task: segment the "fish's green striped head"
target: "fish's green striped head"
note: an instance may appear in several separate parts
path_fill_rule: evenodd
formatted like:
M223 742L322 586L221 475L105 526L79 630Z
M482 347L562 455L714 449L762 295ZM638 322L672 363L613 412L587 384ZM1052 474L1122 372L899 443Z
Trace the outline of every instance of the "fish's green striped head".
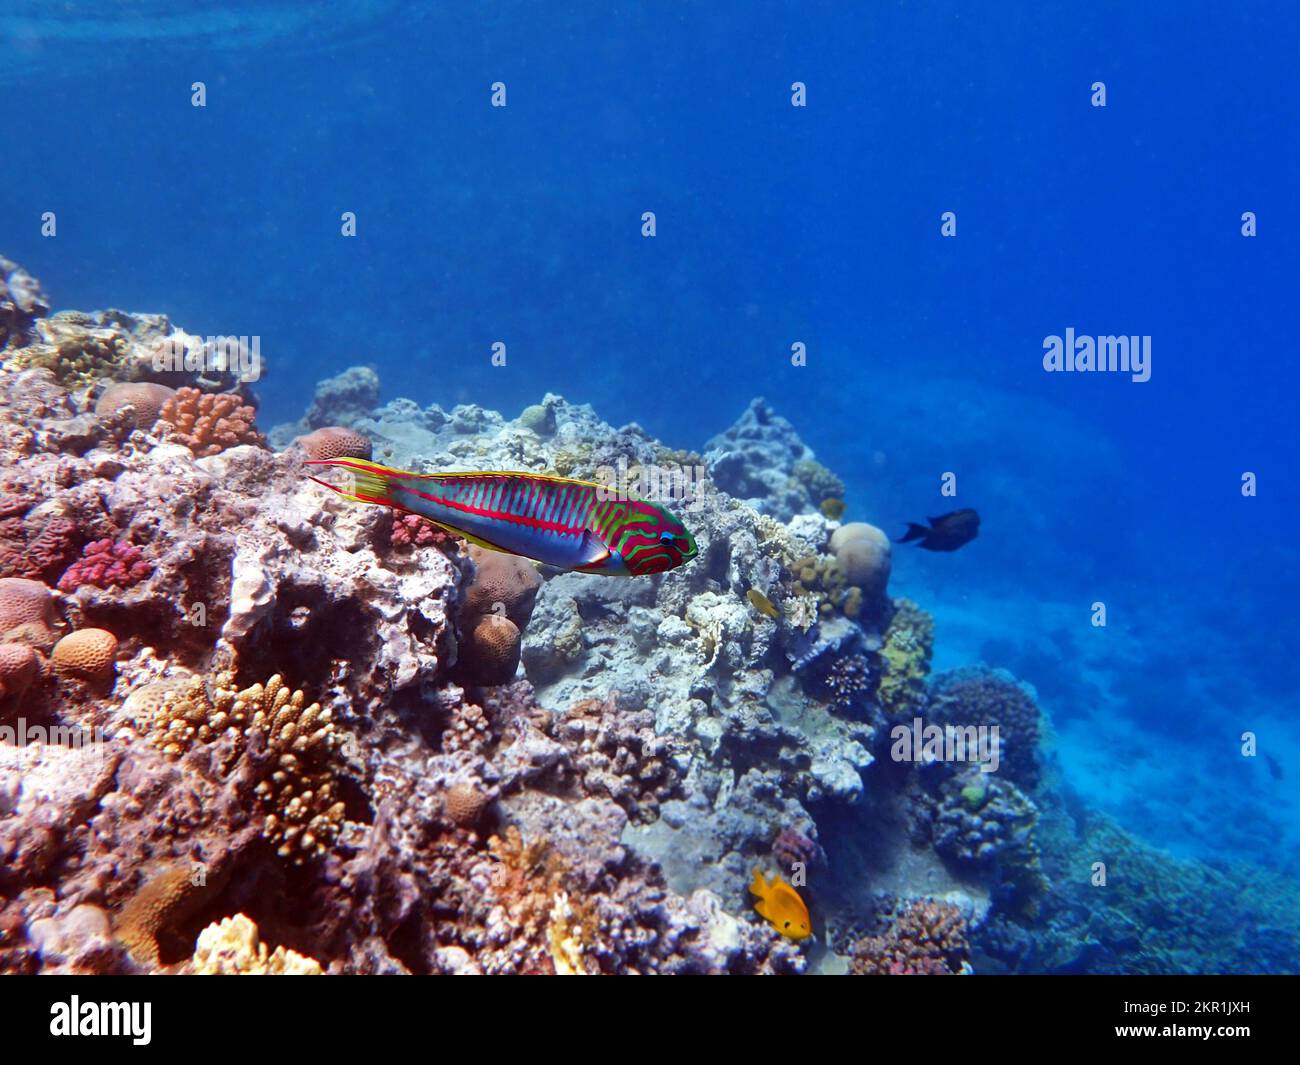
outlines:
M620 572L635 576L655 574L676 568L696 558L698 550L694 537L681 521L668 509L658 504L640 500L611 500L597 503L589 525L611 553L609 558L593 566L583 568L597 572Z

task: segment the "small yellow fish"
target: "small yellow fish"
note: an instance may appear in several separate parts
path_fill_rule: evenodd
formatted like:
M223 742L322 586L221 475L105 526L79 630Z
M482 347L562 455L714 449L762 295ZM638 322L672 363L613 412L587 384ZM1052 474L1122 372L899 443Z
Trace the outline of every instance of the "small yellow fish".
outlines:
M780 617L780 611L768 597L756 589L752 588L747 591L747 597L753 606L762 613L775 620Z
M809 937L812 933L809 913L802 899L792 886L777 873L768 883L759 870L755 868L749 889L759 900L754 907L756 912L770 923L782 934L794 940L800 940Z

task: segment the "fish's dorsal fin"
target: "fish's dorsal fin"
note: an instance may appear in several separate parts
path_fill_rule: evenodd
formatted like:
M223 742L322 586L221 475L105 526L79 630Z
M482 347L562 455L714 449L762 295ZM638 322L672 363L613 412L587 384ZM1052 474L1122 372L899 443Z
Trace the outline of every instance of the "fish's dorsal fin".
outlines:
M427 480L450 480L477 477L521 477L563 485L580 486L603 490L607 492L612 491L609 485L588 481L525 470L468 470L466 471L445 471L408 475Z

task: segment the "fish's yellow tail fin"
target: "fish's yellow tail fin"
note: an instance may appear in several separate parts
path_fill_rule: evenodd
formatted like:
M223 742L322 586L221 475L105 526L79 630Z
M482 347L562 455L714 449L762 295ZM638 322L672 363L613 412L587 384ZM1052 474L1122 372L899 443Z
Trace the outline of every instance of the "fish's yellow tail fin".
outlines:
M756 866L753 871L753 877L748 890L753 894L761 899L765 899L768 895L770 891L770 887L759 870Z
M313 476L310 479L354 501L404 508L395 498L395 478L409 478L417 475L361 459L348 458L306 461L304 465L330 467L343 471L342 483L332 483Z

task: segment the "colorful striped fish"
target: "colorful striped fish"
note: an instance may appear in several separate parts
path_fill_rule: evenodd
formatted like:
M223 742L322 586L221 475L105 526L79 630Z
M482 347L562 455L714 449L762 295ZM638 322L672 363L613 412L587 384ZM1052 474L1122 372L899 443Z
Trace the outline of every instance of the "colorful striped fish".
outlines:
M415 474L356 458L309 461L308 466L329 466L345 472L346 483L341 486L312 477L314 481L359 502L384 505L423 516L449 532L488 549L518 555L564 569L596 574L640 576L671 570L695 558L698 549L692 535L672 512L657 504L632 498L605 498L612 493L606 486L560 477L517 472L482 472Z

